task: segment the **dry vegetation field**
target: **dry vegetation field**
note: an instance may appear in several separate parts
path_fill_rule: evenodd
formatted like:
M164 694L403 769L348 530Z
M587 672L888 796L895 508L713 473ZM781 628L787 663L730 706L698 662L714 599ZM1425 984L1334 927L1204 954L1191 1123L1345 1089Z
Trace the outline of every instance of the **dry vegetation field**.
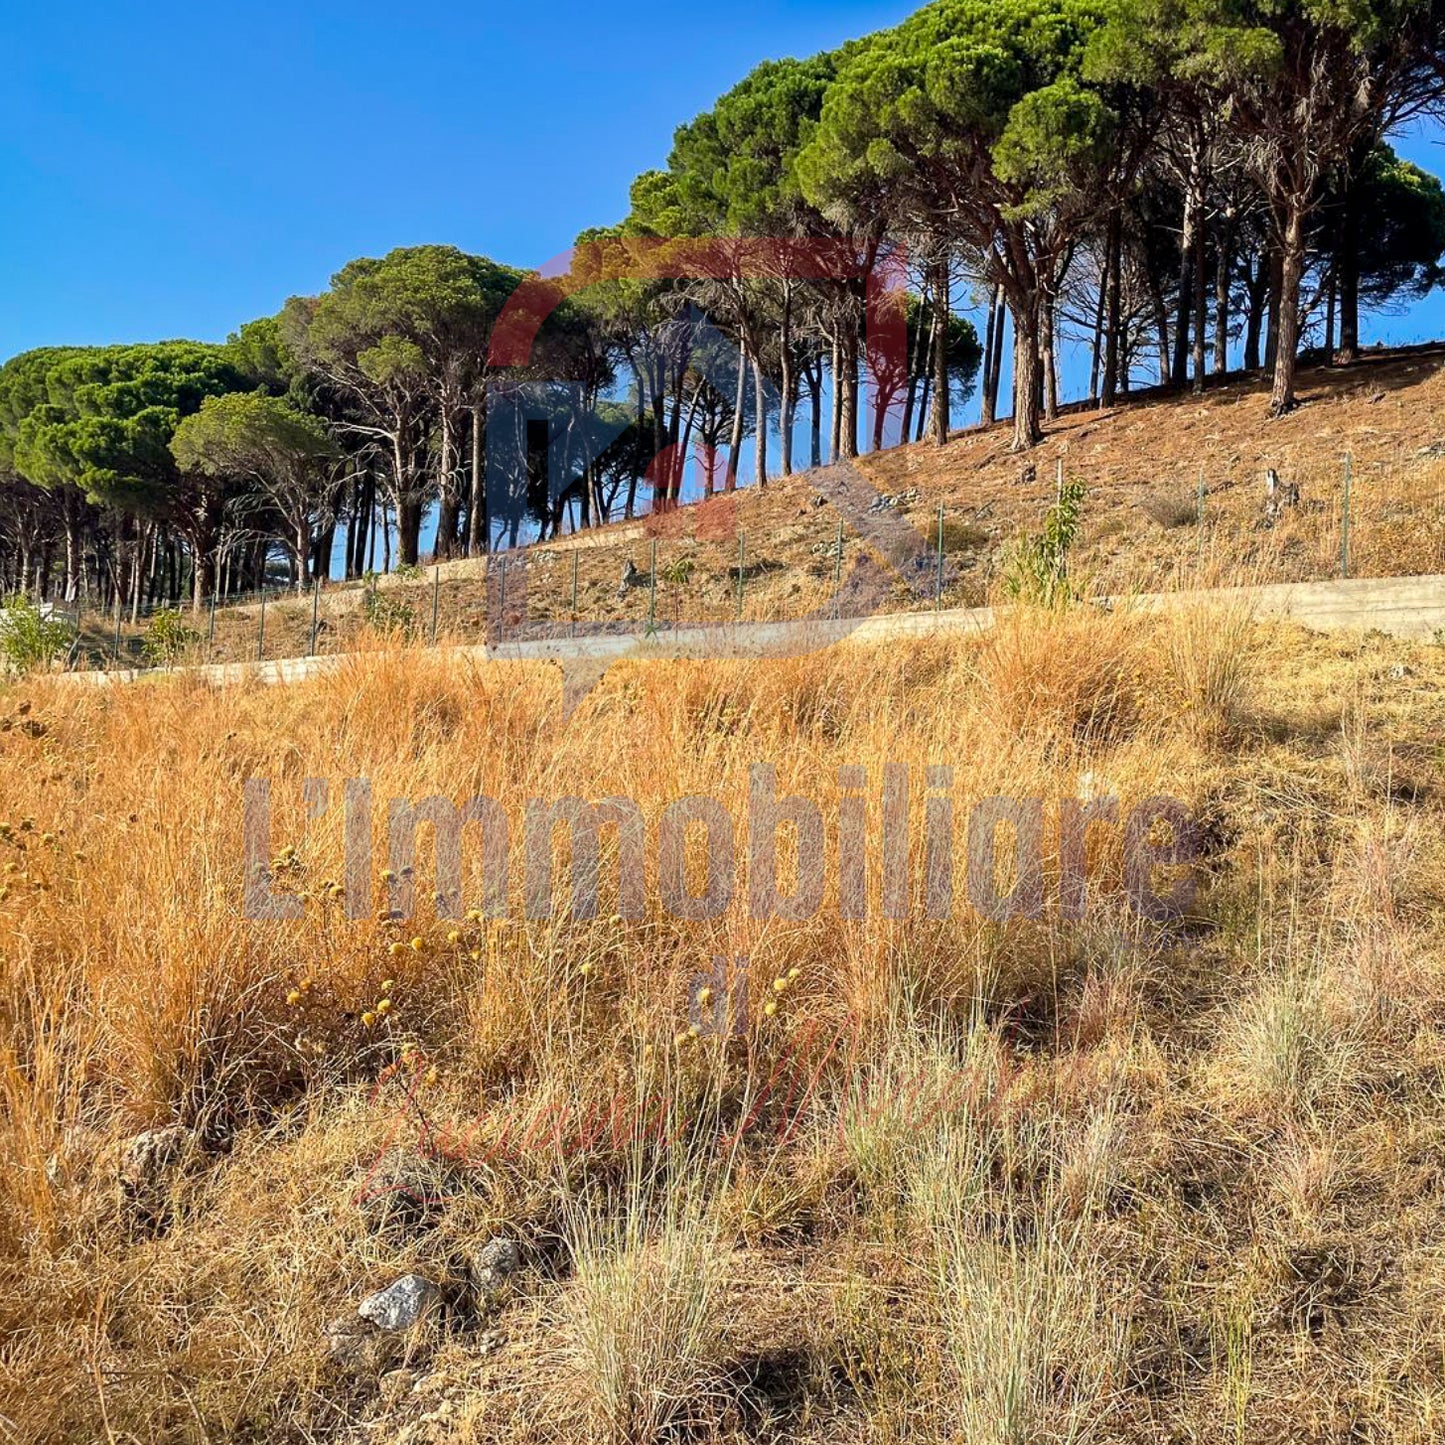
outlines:
M0 693L0 1438L39 1441L727 1441L731 1442L1436 1441L1445 1423L1445 870L1440 773L1445 650L1372 638L1325 638L1208 609L1150 616L1083 608L1016 615L988 637L767 661L621 664L564 720L555 668L442 661L419 648L365 651L332 676L288 688L211 688L187 676L94 690L42 679ZM596 921L525 919L516 867L510 920L438 921L423 828L416 916L388 917L383 799L499 798L517 843L525 798L632 796L648 825L646 917L620 919L610 851ZM660 811L689 793L716 797L744 827L750 764L775 762L780 789L817 800L835 846L840 765L869 769L870 917L841 920L833 864L822 909L806 922L752 921L740 900L712 922L681 922L662 910L654 871ZM925 919L921 873L925 768L952 764L957 808L994 793L1045 799L1046 906L1039 920ZM1150 925L1123 905L1119 830L1090 830L1087 914L1066 922L1058 905L1059 800L1100 794L1178 796L1203 823L1198 896L1183 920ZM336 894L345 867L340 806L308 816L304 778L370 778L377 801L372 914L348 921ZM907 764L914 790L912 916L885 919L878 895L879 778L884 762ZM304 900L296 922L243 917L242 783L272 779L274 886ZM717 955L745 958L751 1008L736 1036L691 1032L693 982ZM433 1306L410 1331L362 1329L357 1302L411 1272L435 1286ZM480 898L480 848L466 852L466 898Z

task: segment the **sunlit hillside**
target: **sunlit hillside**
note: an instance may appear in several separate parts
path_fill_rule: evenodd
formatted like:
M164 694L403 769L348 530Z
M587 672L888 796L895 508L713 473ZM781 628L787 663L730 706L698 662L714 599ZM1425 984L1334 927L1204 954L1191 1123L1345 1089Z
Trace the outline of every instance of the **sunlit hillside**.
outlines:
M347 651L376 626L421 641L470 643L591 629L665 632L681 625L982 605L995 593L1009 545L1038 527L1063 477L1086 488L1072 565L1097 591L1171 590L1225 582L1315 580L1337 576L1394 576L1445 571L1445 384L1439 347L1368 356L1353 366L1302 371L1302 406L1284 418L1270 419L1265 380L1245 377L1213 385L1202 395L1148 395L1108 408L1073 408L1049 428L1046 441L1023 458L1011 451L1008 425L963 431L941 450L925 442L862 457L845 493L833 471L805 472L664 513L583 531L513 553L383 578L380 584L329 585L318 597L272 593L263 616L257 600L178 619L184 634L173 655L191 660L241 661ZM96 666L143 661L148 621L96 613L84 626L83 659ZM1266 473L1271 467L1299 490L1299 501L1266 526ZM910 545L927 559L917 574L901 565ZM935 574L941 507L945 570ZM1347 456L1349 536L1344 544Z

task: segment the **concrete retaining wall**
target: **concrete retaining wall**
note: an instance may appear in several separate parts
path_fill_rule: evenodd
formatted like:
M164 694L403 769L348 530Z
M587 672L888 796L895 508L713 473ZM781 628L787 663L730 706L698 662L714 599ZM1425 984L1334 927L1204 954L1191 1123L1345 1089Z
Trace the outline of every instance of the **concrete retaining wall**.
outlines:
M605 663L623 658L796 655L848 641L869 646L900 639L983 631L994 624L993 608L879 615L857 619L815 619L683 629L646 638L629 635L582 636L441 649L446 656L482 659L548 660ZM1445 575L1265 585L1259 587L1142 595L1119 605L1164 609L1202 603L1240 603L1251 606L1258 616L1287 618L1315 630L1375 630L1405 639L1428 640L1445 630ZM337 670L355 653L262 662L206 665L183 670L215 685L290 683ZM81 683L126 682L163 675L153 670L123 669L59 675Z

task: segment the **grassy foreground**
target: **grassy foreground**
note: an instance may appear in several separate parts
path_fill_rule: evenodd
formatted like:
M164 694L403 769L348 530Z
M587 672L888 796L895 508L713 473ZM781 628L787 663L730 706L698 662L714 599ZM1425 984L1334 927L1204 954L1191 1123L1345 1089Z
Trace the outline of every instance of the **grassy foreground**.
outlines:
M0 696L0 1435L17 1440L654 1441L1428 1441L1445 1422L1445 978L1439 724L1445 652L1375 639L1322 638L1216 611L1148 617L1083 610L1018 617L981 640L828 652L792 661L625 664L563 719L558 672L545 666L444 663L421 650L373 651L304 686L211 690L184 676L107 690L38 681ZM437 921L423 829L416 917L386 917L385 799L496 797L520 840L525 798L632 796L647 819L647 918L622 922L608 850L598 920L525 920L515 863L511 921ZM718 798L745 839L749 765L776 763L779 789L820 803L831 850L824 906L807 922L748 919L745 885L722 918L682 923L658 903L656 830L664 807L689 793ZM994 793L1045 800L1046 906L1039 921L923 917L924 769L953 765L956 812ZM1067 923L1058 902L1058 800L1176 795L1204 824L1197 902L1177 925L1145 925L1122 905L1120 830L1090 830L1087 916ZM333 885L344 873L341 807L307 819L304 778L370 778L377 802L373 917L347 921ZM326 1324L410 1270L438 1284L443 1302L420 1326L360 1359L334 1359ZM298 922L243 918L242 782L272 779L276 887L305 897ZM907 764L914 786L912 917L885 919L878 894L879 776L884 762ZM868 768L871 909L865 922L838 918L838 767ZM694 981L717 955L748 960L749 1016L736 1037L690 1034ZM149 1199L117 1192L117 1152L136 1131L176 1123L189 1132ZM500 1234L521 1245L522 1268L481 1306L466 1280L477 1246ZM480 848L467 851L467 902L480 898Z

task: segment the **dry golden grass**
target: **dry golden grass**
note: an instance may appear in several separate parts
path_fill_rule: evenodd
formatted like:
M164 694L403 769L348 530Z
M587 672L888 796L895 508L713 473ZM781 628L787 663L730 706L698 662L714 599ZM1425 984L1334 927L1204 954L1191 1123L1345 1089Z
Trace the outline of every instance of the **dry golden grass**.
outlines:
M1438 1438L1445 1402L1441 1081L1445 1057L1438 713L1445 663L1439 648L1310 635L1232 614L1078 609L1015 615L990 636L767 660L621 664L566 718L555 668L446 661L419 649L377 649L296 687L214 689L183 676L105 690L40 680L0 694L0 1141L0 1437L23 1441L736 1441L1423 1441ZM867 920L840 920L834 865L819 914L801 923L748 918L745 884L721 918L683 923L657 902L656 835L663 808L691 793L719 798L744 830L750 763L775 762L780 790L816 800L835 848L840 765L864 764L875 864L883 762L907 764L914 789L912 914L885 919L875 875ZM517 858L510 922L436 919L427 829L418 848L418 913L405 923L383 917L384 800L481 794L505 803L517 853L526 798L632 796L647 822L647 917L615 917L614 848L606 848L597 921L524 919ZM924 917L922 797L927 766L954 766L960 893L966 805L997 793L1045 800L1046 914L1038 921ZM1073 923L1059 913L1058 801L1101 794L1179 796L1204 823L1199 897L1178 925L1146 925L1123 908L1119 830L1089 832L1090 911ZM323 1323L412 1268L448 1287L449 1311L401 1347L418 1389L340 1373L325 1357ZM242 784L250 776L272 778L277 887L306 896L300 920L267 924L242 916ZM197 1132L149 1222L116 1200L114 1147L137 1130L175 1121ZM369 777L377 800L373 915L349 922L328 883L344 875L340 780ZM689 990L717 956L746 958L752 1007L739 1038L690 1037ZM457 1304L469 1249L500 1231L523 1242L526 1267L496 1313L478 1321ZM330 779L333 807L308 819L305 778ZM467 855L467 898L480 897L479 848ZM387 1183L424 1180L420 1204Z

